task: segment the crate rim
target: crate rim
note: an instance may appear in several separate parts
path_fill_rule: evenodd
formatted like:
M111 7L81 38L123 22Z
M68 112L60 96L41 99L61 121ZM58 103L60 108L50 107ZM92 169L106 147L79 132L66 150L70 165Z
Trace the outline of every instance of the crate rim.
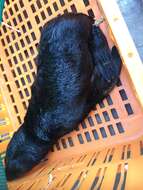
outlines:
M136 48L133 40L129 31L126 23L125 22L121 12L117 3L115 0L110 0L110 5L109 7L109 2L106 0L96 0L97 3L100 10L101 9L103 14L104 11L104 15L109 26L111 30L116 43L117 45L118 43L118 49L120 53L124 65L128 73L132 84L134 88L135 94L142 108L143 108L143 65L140 57L138 52ZM111 8L112 6L112 10L111 12Z

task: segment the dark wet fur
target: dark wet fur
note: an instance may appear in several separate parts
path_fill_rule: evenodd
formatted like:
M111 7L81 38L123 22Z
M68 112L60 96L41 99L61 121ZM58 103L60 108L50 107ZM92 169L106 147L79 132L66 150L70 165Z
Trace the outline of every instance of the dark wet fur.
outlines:
M118 53L115 47L110 51L104 36L98 27L93 26L94 20L91 18L82 14L69 14L54 19L46 24L43 28L40 41L37 65L37 76L32 88L32 97L23 124L14 135L8 146L6 156L6 171L7 179L11 180L21 176L35 166L46 155L58 138L75 129L78 125L88 114L93 107L106 96L115 85L117 81L121 68L121 61Z

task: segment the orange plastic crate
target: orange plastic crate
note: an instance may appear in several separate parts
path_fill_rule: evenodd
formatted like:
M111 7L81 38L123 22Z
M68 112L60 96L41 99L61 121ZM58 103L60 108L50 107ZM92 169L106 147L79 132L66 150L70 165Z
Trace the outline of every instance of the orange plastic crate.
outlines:
M136 49L115 0L99 0L98 2L95 0L42 0L7 0L5 4L4 15L4 22L8 23L21 31L21 34L9 29L4 26L0 27L0 132L1 136L0 151L3 154L12 134L20 125L23 121L31 94L30 88L36 75L35 59L37 55L37 48L39 40L41 28L47 21L58 15L68 11L81 12L91 15L95 15L97 19L103 16L107 19L101 26L108 40L110 47L112 47L113 41L117 45L123 61L123 67L119 83L111 93L102 103L97 105L95 110L92 110L88 117L79 125L79 129L61 138L53 148L52 152L47 155L48 160L44 160L24 177L9 183L8 184L10 190L44 190L48 189L55 190L90 190L97 189L108 190L113 189L142 190L143 164L143 111L142 107L143 103L143 67Z

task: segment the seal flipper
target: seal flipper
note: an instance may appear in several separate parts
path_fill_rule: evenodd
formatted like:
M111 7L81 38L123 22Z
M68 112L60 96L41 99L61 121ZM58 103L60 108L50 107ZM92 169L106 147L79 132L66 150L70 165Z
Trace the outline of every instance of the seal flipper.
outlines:
M111 51L112 57L113 60L115 64L114 65L115 69L115 73L118 78L119 76L121 71L122 65L122 61L118 51L116 47L117 46L113 46Z
M115 86L118 81L121 70L122 64L120 56L116 47L114 46L110 51L106 38L100 28L93 25L92 30L91 37L89 45L90 51L92 56L92 60L94 65L94 70L92 76L92 91L91 96L94 97L94 101L98 103L100 101L106 97ZM90 99L90 98L91 97L87 98Z

